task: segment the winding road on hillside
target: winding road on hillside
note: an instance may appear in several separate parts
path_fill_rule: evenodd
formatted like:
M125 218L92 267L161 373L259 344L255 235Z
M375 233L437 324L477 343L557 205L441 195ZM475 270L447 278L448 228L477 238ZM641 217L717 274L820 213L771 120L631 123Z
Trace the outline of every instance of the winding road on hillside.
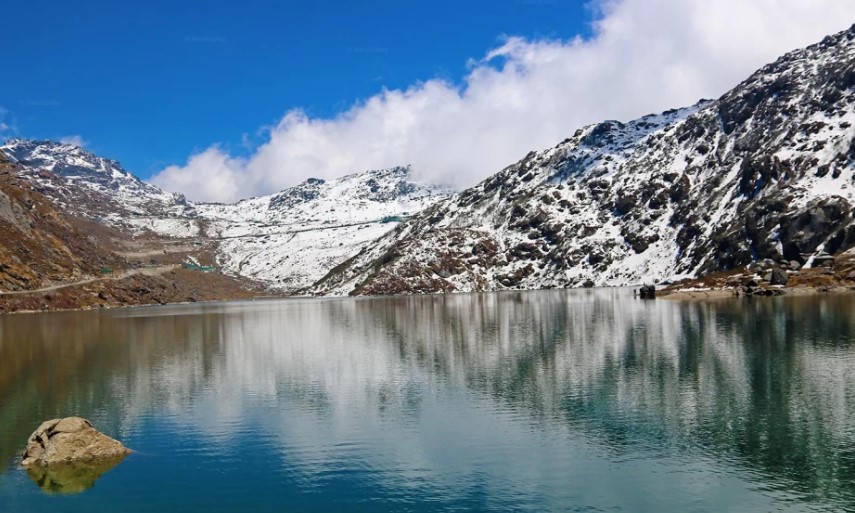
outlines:
M76 286L84 285L100 281L114 281L121 280L136 275L153 276L157 276L173 270L180 267L179 263L161 266L126 270L121 272L109 275L88 278L73 282L54 285L37 289L17 291L4 291L0 292L0 297L4 296L34 294L48 292Z

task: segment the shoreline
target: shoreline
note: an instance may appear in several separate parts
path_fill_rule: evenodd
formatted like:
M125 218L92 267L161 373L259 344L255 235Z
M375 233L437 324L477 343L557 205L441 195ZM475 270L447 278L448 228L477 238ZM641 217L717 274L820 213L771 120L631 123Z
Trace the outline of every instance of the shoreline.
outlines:
M714 288L703 290L682 290L678 289L674 290L665 289L658 293L657 299L670 300L676 301L681 300L724 299L738 299L758 297L799 297L817 295L823 295L848 294L855 293L855 286L847 286L842 285L834 287L807 287L803 286L775 289L781 293L766 295L747 295L738 293L739 288Z
M0 294L0 315L83 311L241 301L274 300L311 297L320 299L343 296L307 296L296 294L274 294L260 287L253 288L239 278L212 273L203 276L177 267L163 265L164 272L152 273L130 272L115 279L90 280L37 290ZM824 266L804 269L795 261L776 263L768 259L732 270L669 284L656 290L655 298L674 301L685 300L711 300L756 297L806 296L824 294L849 294L855 292L855 249L851 249L835 257L828 256ZM634 292L639 285L600 287L606 289L626 288ZM392 297L398 294L386 295L356 296L360 298ZM515 289L480 292L521 292ZM38 304L42 308L31 308Z
M252 299L258 296L269 296L270 292L247 280L216 273L202 273L166 263L152 270L147 268L140 272L136 270L124 271L115 277L89 278L75 282L55 285L33 290L17 291L0 294L0 314L96 310L140 306L157 306L173 304L187 304L229 300Z
M657 296L666 299L701 299L705 298L801 296L823 294L842 294L855 292L855 249L851 249L836 256L824 254L809 258L804 267L798 261L780 261L764 260L725 272L711 274L703 277L685 280L672 284L657 292ZM820 260L820 264L814 268L815 260Z
M657 290L656 299L674 301L715 300L774 297L799 297L817 295L841 295L855 293L855 285L848 286L841 285L833 287L798 286L786 288L766 289L778 291L779 293L750 295L739 293L739 288L716 288L694 289L666 288ZM395 295L355 296L276 296L267 294L254 297L242 297L224 298L195 301L181 301L158 303L87 306L75 308L41 309L25 309L0 312L0 317L7 315L80 312L125 309L134 309L173 306L199 305L234 302L251 302L273 300L298 299L371 299L396 297ZM523 292L554 291L558 289L538 289L485 291L477 293ZM628 288L622 285L612 287L596 287L604 289ZM582 287L561 290L591 290ZM414 294L427 296L436 294Z
M173 306L199 305L203 305L219 303L274 300L289 299L295 296L277 296L266 295L255 297L242 297L211 299L195 301L180 301L160 303L128 304L93 306L86 306L74 308L65 308L34 310L35 309L24 309L12 311L0 311L0 318L7 315L57 313L81 312L126 309L136 309Z

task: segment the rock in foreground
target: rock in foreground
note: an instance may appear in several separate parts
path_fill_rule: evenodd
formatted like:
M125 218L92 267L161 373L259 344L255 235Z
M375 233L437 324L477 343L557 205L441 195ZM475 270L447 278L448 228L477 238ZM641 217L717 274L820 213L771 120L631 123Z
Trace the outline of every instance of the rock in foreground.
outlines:
M22 464L26 467L64 465L82 462L96 462L102 460L114 460L122 458L131 452L124 445L94 429L89 421L78 417L70 417L62 419L55 419L42 423L30 437L23 458Z

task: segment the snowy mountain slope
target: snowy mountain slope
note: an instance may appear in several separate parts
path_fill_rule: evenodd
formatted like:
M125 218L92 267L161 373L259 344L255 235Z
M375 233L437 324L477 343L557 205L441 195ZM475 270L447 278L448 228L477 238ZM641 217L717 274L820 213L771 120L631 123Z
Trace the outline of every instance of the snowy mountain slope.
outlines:
M447 196L449 192L441 187L427 186L411 181L409 168L368 171L329 181L313 179L273 195L245 200L232 205L196 204L200 218L205 220L207 237L219 241L218 260L227 271L262 281L275 289L294 291L312 284L321 278L330 270L358 252L366 245L385 234L404 218Z
M182 195L169 193L141 180L126 170L117 161L97 156L79 146L50 141L38 141L19 139L10 139L0 146L0 150L22 166L34 187L74 214L90 218L104 218L119 224L126 219L136 217L174 217L192 214L192 209ZM65 179L57 182L51 174Z
M47 141L17 140L6 141L0 150L21 166L21 175L36 189L74 215L95 220L136 233L147 231L166 238L191 239L216 246L218 261L225 272L262 281L274 289L290 292L311 285L335 267L390 230L404 218L449 195L450 191L441 187L421 185L411 180L409 168L366 171L330 181L312 179L276 194L245 200L231 205L191 203L178 194L168 193L135 177L115 161L97 156L77 146Z
M365 294L489 290L597 285L620 285L687 277L730 268L764 258L809 261L811 254L821 251L836 252L855 242L852 208L855 198L855 26L806 49L791 53L763 68L720 99L626 123L609 121L582 129L553 148L533 153L478 185L437 204L382 238L310 289L315 294Z

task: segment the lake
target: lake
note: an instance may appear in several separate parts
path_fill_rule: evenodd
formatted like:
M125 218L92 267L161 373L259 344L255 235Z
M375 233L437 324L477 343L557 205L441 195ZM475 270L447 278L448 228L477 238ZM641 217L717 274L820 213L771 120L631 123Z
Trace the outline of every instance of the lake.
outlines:
M855 295L680 302L634 300L627 289L580 290L364 299L262 301L0 316L0 512L96 512L467 511L690 512L855 511ZM62 494L29 476L18 464L27 438L43 419L80 414L136 452L80 493Z

